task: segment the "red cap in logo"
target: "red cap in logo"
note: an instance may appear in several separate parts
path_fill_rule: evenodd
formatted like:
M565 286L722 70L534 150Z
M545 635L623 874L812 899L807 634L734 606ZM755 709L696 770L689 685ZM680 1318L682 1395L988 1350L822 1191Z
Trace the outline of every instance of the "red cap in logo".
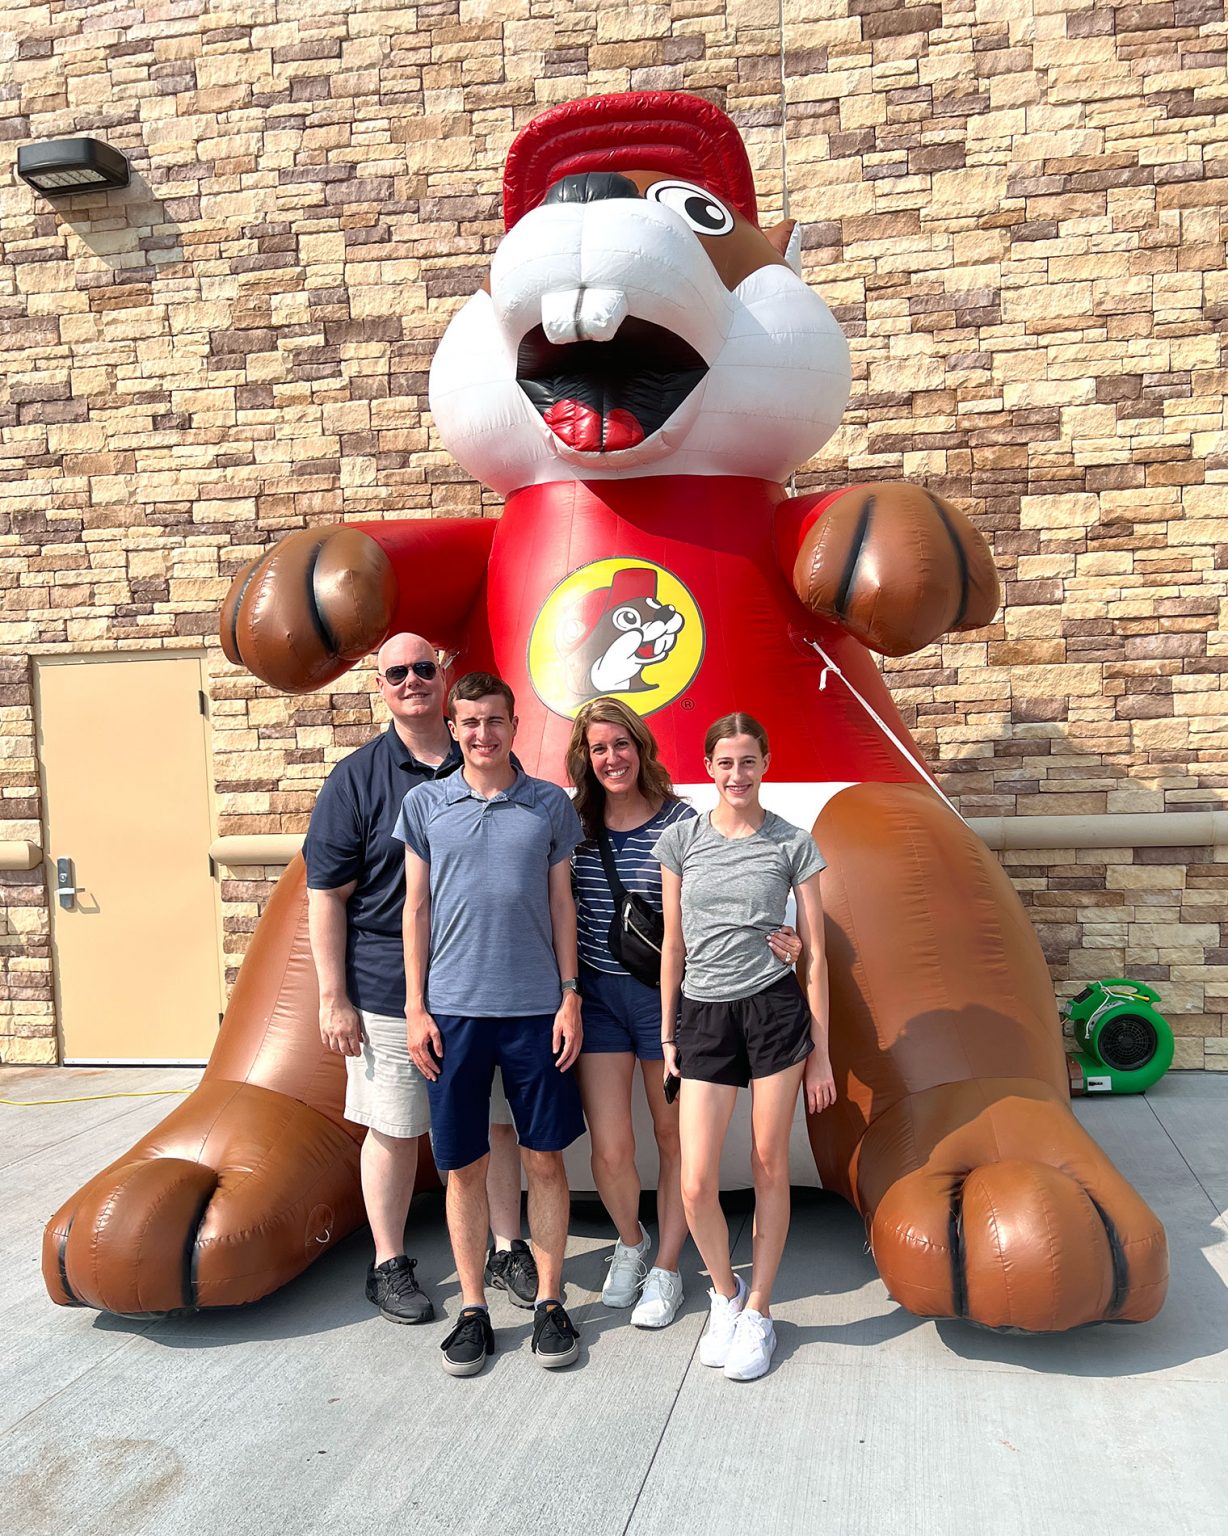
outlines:
M588 592L571 604L564 617L564 632L560 639L564 649L571 650L589 635L603 616L621 605L656 596L657 585L656 572L651 569L637 567L622 569L614 574L609 588L601 588Z
M648 568L636 567L623 569L614 574L609 591L607 611L622 604L646 598L656 598L656 572Z

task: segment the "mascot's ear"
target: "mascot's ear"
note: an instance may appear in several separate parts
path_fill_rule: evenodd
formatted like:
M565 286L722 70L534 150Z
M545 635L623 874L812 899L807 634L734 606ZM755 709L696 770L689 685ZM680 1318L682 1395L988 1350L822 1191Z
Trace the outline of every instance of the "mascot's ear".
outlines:
M763 232L770 245L783 257L792 270L800 276L801 272L800 252L801 248L801 227L794 219L785 219L771 228Z

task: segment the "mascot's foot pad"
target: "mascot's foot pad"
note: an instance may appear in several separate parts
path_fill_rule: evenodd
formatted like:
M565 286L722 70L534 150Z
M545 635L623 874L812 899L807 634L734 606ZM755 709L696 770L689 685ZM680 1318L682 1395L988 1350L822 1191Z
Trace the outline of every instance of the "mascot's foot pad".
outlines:
M50 1221L43 1238L43 1275L51 1298L62 1305L84 1305L128 1316L144 1316L253 1301L282 1285L363 1220L357 1180L358 1146L347 1132L304 1104L252 1084L207 1080L157 1128L75 1194Z
M1074 1118L1070 1108L1041 1084L978 1081L944 1086L906 1100L878 1120L866 1136L859 1159L859 1180L872 1199L879 1156L893 1165L905 1143L925 1164L895 1179L875 1202L869 1224L872 1251L886 1287L897 1301L920 1316L961 1317L994 1328L1058 1331L1102 1320L1143 1321L1155 1315L1164 1299L1168 1274L1166 1237L1156 1217Z

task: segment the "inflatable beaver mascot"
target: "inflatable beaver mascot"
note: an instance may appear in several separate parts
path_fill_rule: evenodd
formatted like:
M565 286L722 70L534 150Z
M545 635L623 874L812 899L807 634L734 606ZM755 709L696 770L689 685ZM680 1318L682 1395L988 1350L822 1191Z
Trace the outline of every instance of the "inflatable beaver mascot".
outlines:
M280 690L323 687L397 630L410 629L513 684L520 710L517 750L529 771L561 782L571 718L585 699L611 692L648 717L681 789L703 782L701 737L710 720L737 707L761 717L773 739L771 806L813 831L828 862L823 881L837 1106L808 1125L821 1182L856 1205L889 1293L911 1312L1034 1331L1153 1316L1165 1296L1168 1254L1161 1224L1074 1120L1051 982L1035 936L1000 866L936 791L868 653L903 655L992 619L999 588L987 544L957 509L916 486L883 483L791 498L783 483L834 431L849 395L849 350L832 314L798 276L792 222L761 229L746 151L726 115L691 95L652 93L597 97L552 108L533 120L511 146L503 189L507 229L486 282L450 322L431 370L430 402L442 439L467 470L506 499L501 519L407 520L296 532L238 575L221 618L225 654ZM44 1274L53 1299L135 1314L244 1302L280 1286L361 1221L356 1134L342 1119L343 1064L320 1047L300 861L295 861L261 918L204 1082L158 1129L67 1203L47 1228Z

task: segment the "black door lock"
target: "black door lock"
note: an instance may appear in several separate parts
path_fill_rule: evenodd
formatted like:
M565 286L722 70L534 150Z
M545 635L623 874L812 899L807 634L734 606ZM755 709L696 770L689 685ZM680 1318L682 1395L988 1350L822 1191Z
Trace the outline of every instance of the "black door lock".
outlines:
M72 858L63 857L56 860L57 884L57 895L60 907L68 912L74 908L77 891L75 884Z

